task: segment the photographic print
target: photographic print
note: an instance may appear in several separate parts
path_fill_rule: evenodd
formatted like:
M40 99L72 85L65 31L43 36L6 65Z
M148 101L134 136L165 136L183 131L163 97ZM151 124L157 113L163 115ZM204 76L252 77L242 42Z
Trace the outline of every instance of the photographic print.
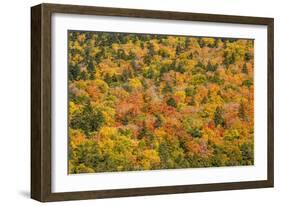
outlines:
M68 174L171 169L236 166L254 165L254 160L254 40L252 39L147 34L83 31L68 30L68 37L68 170Z
M31 7L31 198L42 202L152 195L157 195L274 187L274 18L200 13L150 10L55 4L45 3Z

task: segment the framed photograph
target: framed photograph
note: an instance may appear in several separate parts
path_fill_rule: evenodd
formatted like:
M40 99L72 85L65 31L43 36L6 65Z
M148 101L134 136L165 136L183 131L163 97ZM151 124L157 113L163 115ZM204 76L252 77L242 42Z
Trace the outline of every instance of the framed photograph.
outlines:
M42 202L99 198L196 192L273 187L274 181L274 166L273 161L274 147L273 138L274 132L273 34L274 22L272 18L252 17L161 11L50 4L41 4L31 8L31 133L31 197Z

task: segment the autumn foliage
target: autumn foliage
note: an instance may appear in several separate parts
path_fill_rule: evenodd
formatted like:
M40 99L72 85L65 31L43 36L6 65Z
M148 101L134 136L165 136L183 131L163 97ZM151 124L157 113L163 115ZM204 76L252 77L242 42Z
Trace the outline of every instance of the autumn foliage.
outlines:
M68 36L68 69L69 111L68 115L69 123L69 174L78 173L145 170L208 167L250 165L254 164L254 126L253 47L254 41L245 39L210 38L178 36L93 32L69 31Z

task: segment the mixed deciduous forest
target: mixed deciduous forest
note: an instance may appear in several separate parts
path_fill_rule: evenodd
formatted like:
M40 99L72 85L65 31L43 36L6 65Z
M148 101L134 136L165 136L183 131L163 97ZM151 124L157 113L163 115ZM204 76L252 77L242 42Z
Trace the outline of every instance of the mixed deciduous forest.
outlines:
M69 148L68 161L70 174L81 173L187 168L254 165L254 90L253 83L254 61L254 40L161 35L99 32L69 31L68 36L68 122Z

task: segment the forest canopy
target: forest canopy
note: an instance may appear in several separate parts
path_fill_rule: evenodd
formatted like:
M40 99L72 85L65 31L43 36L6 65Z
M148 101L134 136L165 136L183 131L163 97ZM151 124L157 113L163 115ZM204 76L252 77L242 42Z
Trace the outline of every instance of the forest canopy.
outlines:
M187 168L254 165L254 83L253 79L254 65L254 40L248 39L237 39L148 34L138 34L99 32L68 31L68 122L69 148L68 161L70 174L81 173Z

